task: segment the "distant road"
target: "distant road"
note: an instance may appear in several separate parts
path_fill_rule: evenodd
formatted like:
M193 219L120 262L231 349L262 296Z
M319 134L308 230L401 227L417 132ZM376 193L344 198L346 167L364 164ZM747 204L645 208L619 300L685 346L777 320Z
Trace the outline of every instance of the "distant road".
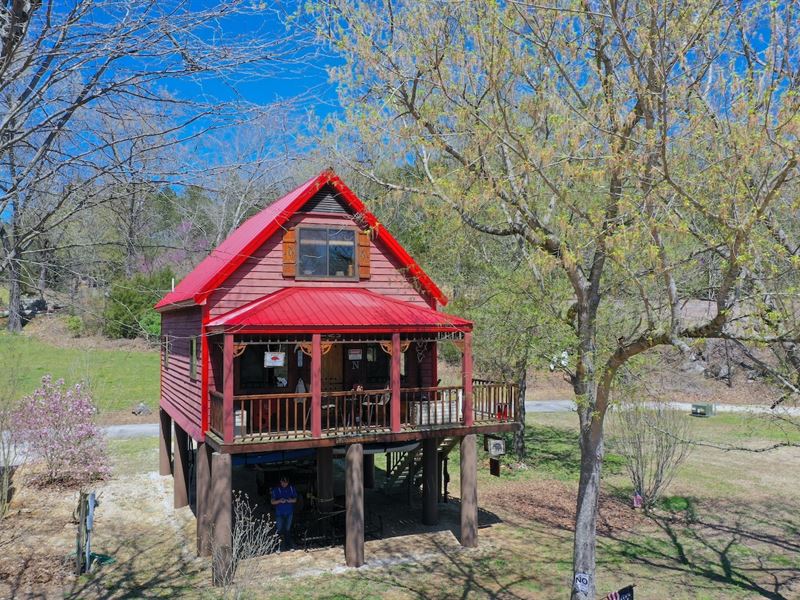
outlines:
M779 408L774 411L768 406L764 405L738 405L716 404L716 408L717 412L747 413L760 414L772 413L779 414L788 414L792 416L800 416L800 407L793 407ZM544 413L573 412L577 409L575 402L571 400L548 400L546 401L525 401L525 407L526 413ZM691 412L692 403L680 402L675 402L670 405L687 412Z

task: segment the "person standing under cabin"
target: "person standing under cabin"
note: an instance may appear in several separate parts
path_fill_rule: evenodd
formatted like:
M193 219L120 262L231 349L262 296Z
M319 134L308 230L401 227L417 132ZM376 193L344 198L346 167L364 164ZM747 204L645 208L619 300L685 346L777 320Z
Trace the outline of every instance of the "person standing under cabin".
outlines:
M297 493L295 487L289 484L288 476L283 475L280 479L280 485L272 489L271 494L271 504L275 506L277 531L281 538L281 550L288 550L292 548L291 529L294 509L297 499Z

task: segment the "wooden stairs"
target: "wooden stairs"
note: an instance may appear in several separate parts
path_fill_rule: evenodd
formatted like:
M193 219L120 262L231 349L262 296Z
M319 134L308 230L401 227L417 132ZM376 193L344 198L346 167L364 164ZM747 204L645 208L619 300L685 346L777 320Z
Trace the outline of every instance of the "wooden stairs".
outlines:
M388 492L405 484L414 487L419 487L421 483L423 454L422 449L422 444L418 444L414 449L407 452L391 452L387 457L387 474L382 487L383 491ZM444 437L437 448L440 461L458 444L459 437Z

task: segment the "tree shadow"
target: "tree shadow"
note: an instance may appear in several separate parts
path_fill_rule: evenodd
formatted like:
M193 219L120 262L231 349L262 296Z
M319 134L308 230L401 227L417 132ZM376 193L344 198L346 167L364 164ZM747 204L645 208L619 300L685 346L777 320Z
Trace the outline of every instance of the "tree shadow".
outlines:
M676 510L661 510L649 515L649 520L664 536L626 534L607 536L621 544L623 556L632 562L658 569L680 572L707 579L710 583L726 585L770 599L782 600L797 596L800 586L800 543L796 537L797 523L787 508L777 503L760 507L723 504L715 506L702 507L695 499L683 498L686 506Z

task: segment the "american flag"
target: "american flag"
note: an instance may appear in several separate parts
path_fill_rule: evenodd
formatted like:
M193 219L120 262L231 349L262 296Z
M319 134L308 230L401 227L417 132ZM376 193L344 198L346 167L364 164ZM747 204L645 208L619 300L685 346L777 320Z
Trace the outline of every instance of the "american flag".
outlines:
M609 593L605 598L605 600L634 600L634 586L630 585L617 591Z

